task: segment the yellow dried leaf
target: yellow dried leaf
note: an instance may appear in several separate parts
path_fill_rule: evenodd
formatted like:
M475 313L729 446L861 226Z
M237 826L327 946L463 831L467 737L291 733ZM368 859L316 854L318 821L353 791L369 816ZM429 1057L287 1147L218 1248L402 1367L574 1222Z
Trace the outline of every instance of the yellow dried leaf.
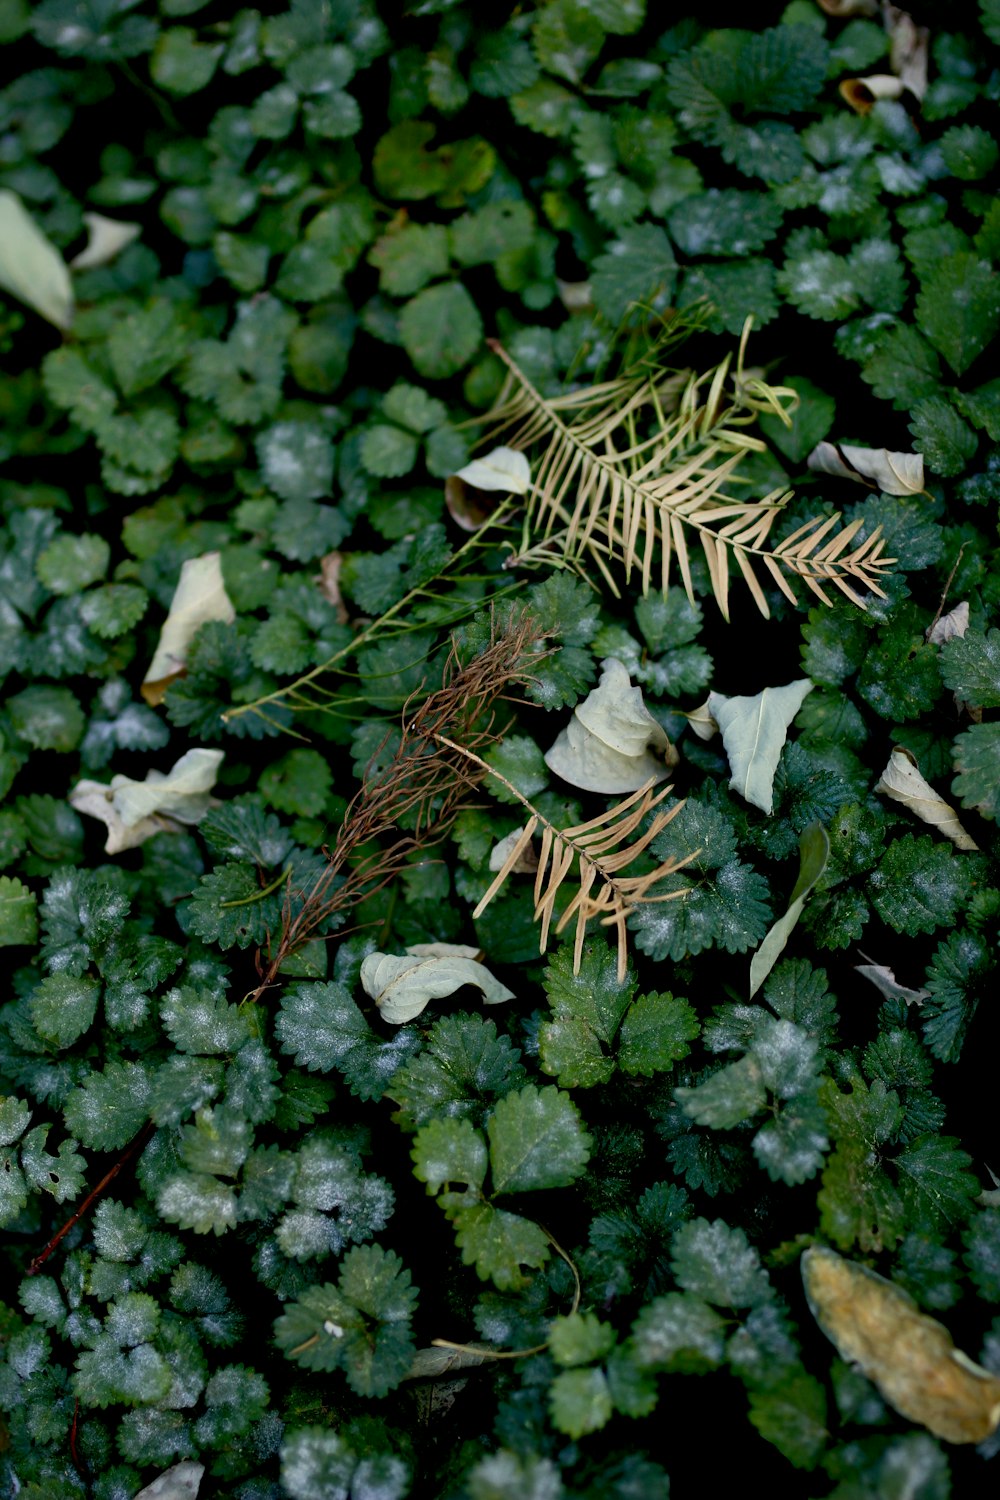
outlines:
M991 1435L1000 1421L1000 1380L956 1348L946 1327L921 1312L907 1293L890 1281L824 1247L812 1247L802 1256L802 1277L812 1314L845 1361L861 1369L895 1411L949 1443L979 1443Z

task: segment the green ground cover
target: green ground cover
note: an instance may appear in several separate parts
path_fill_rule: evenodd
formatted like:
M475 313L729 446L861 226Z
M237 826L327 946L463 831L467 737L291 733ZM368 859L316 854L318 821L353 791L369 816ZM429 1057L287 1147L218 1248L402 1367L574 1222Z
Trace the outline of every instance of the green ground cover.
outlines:
M0 1298L0 1495L131 1500L161 1476L160 1500L437 1500L679 1500L756 1477L776 1494L845 1500L985 1494L1000 1405L1000 1186L994 1098L1000 775L1000 343L1000 5L992 0L881 10L870 0L768 6L752 32L632 1L298 0L258 11L193 0L0 0L7 85L0 93L0 868Z

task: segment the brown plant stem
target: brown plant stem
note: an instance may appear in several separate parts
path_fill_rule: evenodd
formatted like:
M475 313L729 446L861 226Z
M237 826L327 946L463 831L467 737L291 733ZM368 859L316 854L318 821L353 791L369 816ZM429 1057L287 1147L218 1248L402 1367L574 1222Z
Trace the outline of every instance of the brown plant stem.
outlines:
M400 745L385 765L370 772L348 807L332 846L324 850L328 863L307 892L293 893L290 880L284 899L281 934L265 955L258 955L259 985L245 998L252 1003L275 984L284 962L322 932L331 917L381 890L402 872L410 855L441 842L487 772L479 754L498 740L493 707L515 683L527 682L533 667L546 652L538 647L538 626L524 610L500 624L494 619L491 642L481 654L463 664L453 644L444 669L442 685L404 715ZM414 832L400 834L386 846L385 840L405 817L415 814ZM293 897L297 895L301 904L293 911Z
M26 1274L31 1277L38 1272L65 1236L86 1213L90 1207L103 1193L128 1162L147 1142L157 1127L152 1122L148 1122L96 1186L91 1190L77 1209L48 1242L42 1250L29 1264Z

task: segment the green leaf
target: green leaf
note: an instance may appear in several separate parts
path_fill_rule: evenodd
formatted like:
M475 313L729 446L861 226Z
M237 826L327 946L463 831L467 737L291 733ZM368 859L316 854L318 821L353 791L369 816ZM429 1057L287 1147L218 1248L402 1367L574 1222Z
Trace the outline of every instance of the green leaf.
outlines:
M790 897L787 911L771 928L751 961L749 998L753 998L781 955L800 916L807 898L826 869L830 851L829 836L821 824L815 823L804 829L799 841L800 865L798 876Z
M993 628L986 633L970 629L964 636L955 636L941 647L939 661L942 679L947 687L968 703L985 707L1000 707L1000 629Z
M353 1247L343 1258L338 1285L311 1286L302 1296L289 1304L274 1326L277 1346L306 1369L321 1371L343 1370L352 1389L361 1396L382 1397L401 1382L412 1362L416 1347L409 1328L418 1296L398 1255L374 1245Z
M368 254L368 261L380 270L380 290L395 296L410 297L429 283L446 274L449 266L448 233L444 225L407 223L397 228L391 228L375 242Z
M666 1071L690 1053L690 1043L699 1036L700 1027L696 1014L688 1001L667 992L640 995L629 1008L621 1027L617 1057L619 1068L628 1075L651 1076L657 1072Z
M400 316L400 336L404 347L419 374L432 379L442 379L455 374L467 364L480 347L483 335L482 320L474 302L463 285L456 281L424 289L405 304Z
M932 395L920 400L913 409L913 418L909 426L917 450L921 452L929 469L943 477L951 477L961 473L975 453L978 445L975 434L943 396Z
M756 1305L769 1299L772 1293L758 1254L750 1245L742 1230L732 1228L719 1218L713 1222L699 1217L681 1226L673 1236L672 1267L678 1283L684 1290L714 1305L730 1308Z
M0 874L0 946L4 947L34 944L37 940L38 929L37 914L37 898L33 892L15 877Z
M794 1467L809 1470L815 1468L828 1442L826 1395L823 1386L813 1377L802 1371L773 1390L753 1390L750 1394L749 1420L765 1440L773 1444Z
M968 252L958 252L939 262L922 277L916 305L917 323L921 330L957 374L961 375L992 340L1000 325L1000 277L987 262Z
M6 706L15 733L35 749L56 751L65 753L74 750L82 740L86 724L86 719L73 693L67 688L40 685L27 688L7 700Z
M628 923L636 935L636 946L658 962L668 957L677 962L688 955L696 955L708 947L717 946L731 953L744 951L760 942L772 915L767 905L768 887L765 878L739 860L733 859L723 864L712 877L695 882L682 875L669 880L668 886L684 892L679 899L661 904L641 907Z
M147 1119L150 1093L150 1080L145 1068L140 1063L108 1061L102 1069L89 1072L82 1084L69 1095L64 1111L67 1128L84 1145L104 1151L120 1150L132 1140Z
M372 1030L346 989L338 983L295 984L284 993L274 1029L284 1052L292 1054L301 1066L315 1072L340 1071L353 1092L361 1099L379 1099L386 1089L394 1073L417 1049L420 1041L411 1030L401 1027L389 1041L382 1041Z
M1000 817L1000 783L997 778L1000 765L1000 724L973 725L955 740L955 765L958 773L952 783L952 789L964 807L977 809L983 816L994 818Z
M713 1074L695 1087L680 1087L673 1090L686 1115L697 1123L716 1129L729 1129L762 1110L767 1102L767 1095L760 1066L753 1054L749 1053L744 1057Z
M872 386L876 395L892 401L897 409L907 411L922 397L933 395L940 389L941 369L936 353L916 329L907 324L897 324L877 335L874 351L867 359L862 368L862 378Z
M396 1119L407 1128L413 1130L435 1118L470 1118L479 1126L493 1101L523 1084L526 1076L517 1051L505 1036L497 1037L495 1024L475 1014L442 1017L433 1027L421 1052L395 1074L388 1091L401 1107Z
M271 490L281 498L288 501L316 500L330 494L333 475L333 449L330 439L314 425L297 421L283 421L272 425L259 434L257 441L258 455L265 480Z
M616 1335L612 1325L601 1321L594 1313L575 1313L555 1318L549 1330L549 1350L556 1363L564 1367L569 1367L587 1364L606 1357L615 1345Z
M617 326L633 303L659 310L668 305L673 290L676 264L669 240L663 230L653 224L643 224L624 231L611 245L608 251L593 258L591 280L592 297L596 306L612 326Z
M553 1423L557 1430L575 1439L603 1428L613 1415L613 1402L606 1374L599 1368L565 1370L557 1374L550 1387L549 1400Z
M539 1088L528 1084L522 1089L499 1100L487 1123L493 1191L499 1194L568 1185L582 1173L590 1154L591 1140L584 1128L578 1111L567 1095L551 1087Z
M86 533L79 536L60 534L38 555L35 566L38 577L51 593L59 595L77 593L105 576L110 558L110 547L106 540L92 533Z
M33 1025L40 1036L61 1048L72 1045L94 1022L101 987L96 980L86 975L77 977L61 974L53 974L44 979L32 996L30 1007Z
M150 73L154 83L168 92L182 97L198 92L210 82L224 50L221 44L207 44L199 42L196 31L186 27L174 26L161 32L150 59Z
M1000 149L993 135L980 127L972 125L956 125L945 132L937 143L951 176L963 181L974 181L990 174L1000 155Z
M656 1298L642 1309L633 1327L632 1338L636 1362L641 1370L663 1370L687 1373L702 1373L718 1366L724 1358L727 1321L703 1300L687 1294L673 1292Z
M702 195L688 198L667 217L672 240L685 255L697 258L704 256L746 257L757 252L777 234L782 222L782 210L772 197L762 192L743 192L732 189L713 189Z
M133 629L146 612L150 601L149 596L145 589L135 585L120 583L112 583L88 592L80 602L80 615L89 630L100 639L116 639Z
M953 854L951 846L926 836L905 835L892 843L877 868L868 878L868 888L873 905L881 918L897 931L913 935L918 932L928 932L952 922L967 892L967 878L961 860Z
M549 1237L539 1225L523 1217L481 1202L461 1206L453 1212L457 1242L465 1264L474 1266L481 1280L490 1280L502 1291L517 1291L529 1283L522 1267L538 1269L548 1261L551 1253Z
M921 1022L925 1042L932 1053L944 1062L957 1061L981 999L985 998L989 976L993 967L993 957L983 938L965 930L948 936L938 947L925 977L929 994L921 1008Z

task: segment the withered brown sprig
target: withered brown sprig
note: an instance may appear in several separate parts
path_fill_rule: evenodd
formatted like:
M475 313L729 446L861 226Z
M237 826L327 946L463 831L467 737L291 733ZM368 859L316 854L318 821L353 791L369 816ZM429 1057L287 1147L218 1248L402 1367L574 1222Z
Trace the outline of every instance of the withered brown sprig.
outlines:
M492 618L490 643L480 654L465 662L453 640L443 671L441 686L404 711L400 744L385 764L377 764L388 737L373 757L361 787L348 806L332 845L325 847L326 865L308 890L294 890L289 879L284 896L281 932L256 956L260 983L249 998L255 999L274 984L286 960L327 929L330 919L380 890L402 873L412 852L429 848L445 837L459 812L471 803L475 789L490 772L478 756L500 738L495 705L528 680L546 651L536 620L525 609ZM401 822L412 818L412 832L399 833Z

